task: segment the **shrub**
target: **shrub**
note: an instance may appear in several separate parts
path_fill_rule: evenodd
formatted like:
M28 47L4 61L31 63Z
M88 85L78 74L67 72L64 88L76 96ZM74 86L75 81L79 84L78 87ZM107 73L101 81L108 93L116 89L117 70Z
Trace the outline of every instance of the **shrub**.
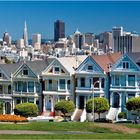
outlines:
M126 116L126 113L124 112L120 112L118 115L118 117L119 119L124 118L125 120Z
M73 112L75 107L73 102L71 101L63 100L61 101L56 103L55 106L55 110L57 111L61 111L64 115L65 118L66 114L67 113L72 113Z
M97 113L98 113L99 117L100 120L100 113L103 113L109 110L109 104L107 100L108 99L101 97L103 98L97 97L93 99L90 99L87 101L86 110L88 113L91 113L93 108L93 102L94 104L94 112Z
M24 103L20 104L17 104L14 110L14 112L16 115L20 115L26 117L28 117L31 116L29 117L33 116L37 116L38 114L38 108L36 104L30 103Z

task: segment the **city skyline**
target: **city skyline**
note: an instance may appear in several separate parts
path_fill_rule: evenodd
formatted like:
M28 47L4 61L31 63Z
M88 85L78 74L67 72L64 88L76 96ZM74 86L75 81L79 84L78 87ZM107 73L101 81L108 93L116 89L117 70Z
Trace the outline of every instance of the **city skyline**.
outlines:
M80 32L84 33L88 32L92 32L96 34L106 31L111 31L113 26L123 26L125 31L136 31L140 34L140 20L138 19L140 15L140 11L139 9L140 5L139 1L132 2L119 1L115 2L109 1L108 2L102 1L97 2L93 1L64 1L40 1L42 2L36 1L28 1L24 2L18 1L10 2L0 2L0 15L1 19L0 28L0 38L2 38L4 32L7 31L14 40L18 39L23 37L24 21L26 20L27 24L29 39L32 39L32 34L39 33L42 35L42 38L47 38L54 39L54 23L57 19L65 21L66 36L73 34L77 27Z

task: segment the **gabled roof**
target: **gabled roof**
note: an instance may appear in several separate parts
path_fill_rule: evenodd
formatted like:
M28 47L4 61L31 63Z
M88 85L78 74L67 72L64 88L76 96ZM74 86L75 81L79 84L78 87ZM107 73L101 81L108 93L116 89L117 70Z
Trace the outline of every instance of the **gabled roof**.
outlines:
M69 73L74 74L75 73L75 69L88 57L85 55L80 55L76 56L72 56L66 57L57 58L57 59L65 68Z
M48 58L47 60L43 60L42 62L42 60L28 61L25 62L21 61L17 63L11 64L0 64L0 66L5 72L10 78L12 73L13 74L24 64L25 64L36 74L42 75L41 74L41 72L53 61L52 57L51 59Z
M140 52L134 52L130 53L127 53L128 56L132 59L133 59L133 61L137 62L135 63L140 63Z
M109 72L109 65L111 65L115 63L122 55L119 53L111 53L111 54L97 55L93 55L91 56L96 62L105 72Z

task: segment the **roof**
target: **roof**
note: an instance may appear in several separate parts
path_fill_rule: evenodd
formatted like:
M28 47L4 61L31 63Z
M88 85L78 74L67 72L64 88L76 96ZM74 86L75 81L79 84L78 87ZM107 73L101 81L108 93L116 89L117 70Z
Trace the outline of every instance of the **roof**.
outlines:
M114 64L122 55L119 53L111 53L111 54L97 55L93 55L91 56L96 62L105 72L109 72L109 65Z
M65 57L57 58L57 59L65 68L69 73L74 74L75 73L75 69L87 58L87 55L76 55L78 56L73 56Z
M134 52L130 53L127 53L128 56L132 59L133 59L133 61L137 62L135 63L140 63L140 52Z
M36 74L42 75L41 74L41 72L55 59L51 58L46 59L48 60L42 60L28 61L24 61L26 62L21 61L17 63L9 64L0 64L0 68L1 67L4 72L5 70L6 75L7 74L10 78L12 73L13 75L17 70L18 68L19 70L19 66L20 67L24 64L25 64Z

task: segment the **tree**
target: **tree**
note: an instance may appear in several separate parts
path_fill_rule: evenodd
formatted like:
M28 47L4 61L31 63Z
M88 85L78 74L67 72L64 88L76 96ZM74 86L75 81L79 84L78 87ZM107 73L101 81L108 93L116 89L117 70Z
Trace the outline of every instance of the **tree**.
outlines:
M132 111L139 111L140 109L140 97L135 97L137 98L134 97L132 98L131 98L126 102L126 106L127 110Z
M33 116L37 116L38 114L38 108L36 104L30 103L20 103L22 104L17 104L14 110L14 112L16 115L20 115L26 117Z
M56 103L55 106L55 110L57 111L61 111L64 115L65 118L66 114L67 113L72 113L74 110L75 106L73 102L71 101L63 100L61 101Z
M86 107L86 111L89 113L91 113L93 109L93 102L94 104L94 112L98 114L100 120L100 113L103 113L109 110L109 104L106 98L95 97L94 99L89 99L87 102Z

